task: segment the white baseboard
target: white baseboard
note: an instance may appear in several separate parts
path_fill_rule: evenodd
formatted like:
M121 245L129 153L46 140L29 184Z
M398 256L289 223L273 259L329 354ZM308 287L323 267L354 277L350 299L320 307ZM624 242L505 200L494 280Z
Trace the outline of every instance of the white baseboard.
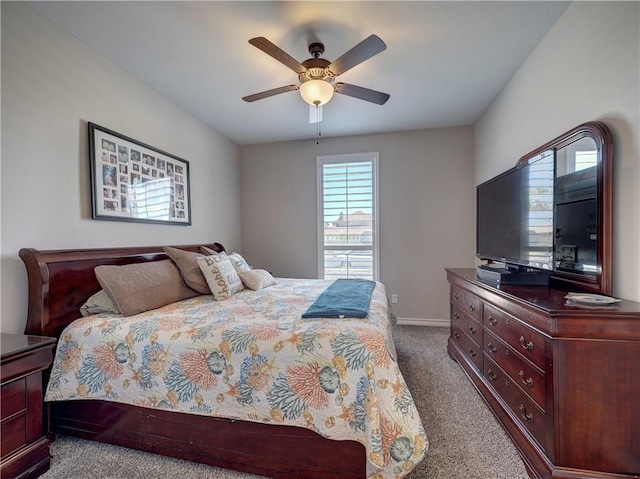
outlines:
M433 319L411 318L402 318L398 317L397 320L400 325L430 326L443 327L450 328L450 320L446 319Z

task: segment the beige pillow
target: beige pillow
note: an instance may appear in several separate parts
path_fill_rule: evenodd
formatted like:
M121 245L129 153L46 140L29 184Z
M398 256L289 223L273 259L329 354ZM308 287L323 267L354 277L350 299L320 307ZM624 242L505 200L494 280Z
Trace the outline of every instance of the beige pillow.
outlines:
M276 280L273 277L268 271L260 269L254 269L252 270L246 271L238 273L243 284L248 288L255 291L265 288L269 286L277 284Z
M233 266L227 257L226 253L222 252L214 255L207 256L203 256L197 259L198 264L207 281L209 287L215 299L219 301L223 300L244 289L243 285Z
M178 269L171 259L119 266L111 265L97 266L94 270L99 283L124 316L128 316L156 308L198 295L198 293L187 286Z
M197 263L197 258L204 255L200 253L187 251L171 247L163 247L164 250L177 265L184 280L189 287L199 292L199 293L209 295L211 292L208 286L205 278Z
M107 312L120 313L117 307L109 297L105 291L102 289L93 295L81 306L80 311L82 316L88 316Z
M245 271L250 271L252 268L240 254L236 252L227 255L235 270L238 273ZM220 254L215 251L205 246L201 246L200 250L207 255L211 255Z

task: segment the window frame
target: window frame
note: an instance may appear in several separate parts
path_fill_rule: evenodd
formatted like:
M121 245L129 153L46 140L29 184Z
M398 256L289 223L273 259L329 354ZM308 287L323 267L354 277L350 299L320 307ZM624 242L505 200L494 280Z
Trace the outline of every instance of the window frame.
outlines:
M321 155L316 157L317 197L316 202L317 216L316 220L317 236L317 256L318 278L325 279L324 259L326 250L343 249L372 251L372 272L374 281L379 281L380 260L379 249L380 236L379 229L379 152L373 152L359 153L330 155ZM339 247L325 247L324 240L324 184L323 165L328 164L339 164L372 161L372 184L373 188L372 215L372 248L355 246Z

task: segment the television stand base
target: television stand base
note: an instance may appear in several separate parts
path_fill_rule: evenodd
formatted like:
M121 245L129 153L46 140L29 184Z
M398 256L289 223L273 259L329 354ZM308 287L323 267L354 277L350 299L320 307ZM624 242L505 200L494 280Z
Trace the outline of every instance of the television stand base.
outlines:
M486 265L477 266L477 276L479 280L495 285L507 285L548 286L551 272L541 270L533 271L522 271L505 268L496 268Z

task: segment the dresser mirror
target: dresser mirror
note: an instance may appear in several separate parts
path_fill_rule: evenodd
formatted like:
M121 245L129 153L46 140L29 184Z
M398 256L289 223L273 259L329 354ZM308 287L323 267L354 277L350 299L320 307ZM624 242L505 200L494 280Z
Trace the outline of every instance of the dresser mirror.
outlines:
M612 295L612 173L613 151L612 135L607 126L599 122L588 122L577 127L524 156L518 161L518 166L528 165L553 151L554 155L553 213L554 221L553 235L554 255L552 281L556 286L608 295Z

